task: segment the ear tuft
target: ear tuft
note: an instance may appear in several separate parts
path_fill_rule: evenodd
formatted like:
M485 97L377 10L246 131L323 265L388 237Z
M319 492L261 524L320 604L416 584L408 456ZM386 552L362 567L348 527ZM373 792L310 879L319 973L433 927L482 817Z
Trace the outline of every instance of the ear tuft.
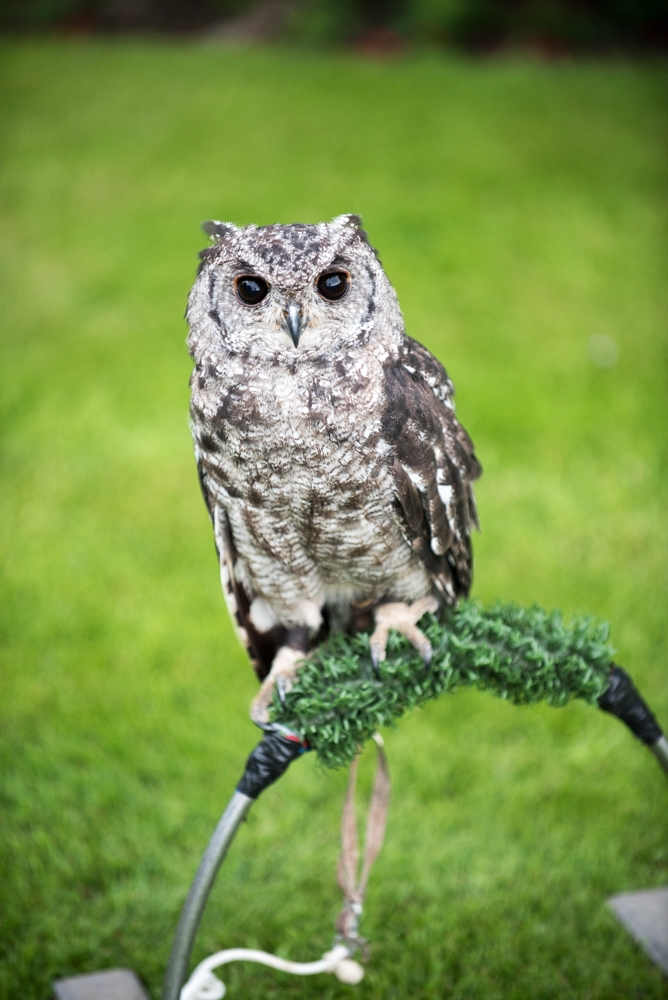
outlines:
M360 230L362 226L362 217L356 214L343 214L332 219L332 224L336 225L341 228L346 228L346 227Z
M208 236L220 243L230 233L238 231L238 227L232 223L226 222L222 222L215 220L209 220L201 223L201 228Z
M346 228L353 229L362 241L370 246L378 260L380 259L376 250L371 245L368 238L368 233L362 227L363 224L361 216L356 214L344 214L333 218L332 224L344 229Z

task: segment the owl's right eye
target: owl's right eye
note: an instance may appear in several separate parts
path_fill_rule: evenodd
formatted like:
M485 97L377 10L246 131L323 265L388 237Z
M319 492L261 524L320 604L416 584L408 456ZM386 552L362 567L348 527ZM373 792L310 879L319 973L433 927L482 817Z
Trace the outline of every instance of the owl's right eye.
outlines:
M252 275L245 275L235 278L235 289L237 297L245 304L254 305L262 301L268 293L269 289L268 285L262 278Z

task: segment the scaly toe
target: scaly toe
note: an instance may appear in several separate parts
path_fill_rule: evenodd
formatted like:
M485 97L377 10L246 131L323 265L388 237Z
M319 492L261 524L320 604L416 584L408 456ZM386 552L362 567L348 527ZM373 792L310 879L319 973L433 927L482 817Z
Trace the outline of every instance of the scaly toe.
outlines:
M270 722L268 707L262 703L256 703L257 699L251 704L250 713L251 721L256 725L262 728Z
M260 690L251 704L250 717L255 724L261 727L266 726L270 721L269 714L275 687L282 705L285 701L285 695L291 690L300 665L304 658L304 653L289 647L281 647L275 657L269 674L262 683Z
M438 601L431 594L408 605L402 602L387 603L376 608L376 628L370 639L371 655L372 663L378 677L378 663L384 659L389 629L392 628L399 632L417 649L425 664L425 672L430 668L432 657L432 648L429 639L421 632L416 623L428 612L435 612L438 608Z
M439 605L437 600L433 595L429 595L414 602L410 607L411 613L415 616L414 620L416 624L424 614L428 612L435 613L438 609Z

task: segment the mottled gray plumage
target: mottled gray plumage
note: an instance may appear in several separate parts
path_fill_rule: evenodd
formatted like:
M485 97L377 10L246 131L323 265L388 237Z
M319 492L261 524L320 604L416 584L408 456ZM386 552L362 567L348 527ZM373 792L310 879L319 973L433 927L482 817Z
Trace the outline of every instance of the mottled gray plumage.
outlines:
M201 486L213 522L225 592L259 676L264 678L281 646L306 649L330 627L347 628L369 623L373 611L389 601L407 603L432 594L450 605L468 592L471 580L470 530L477 523L472 484L481 471L468 436L455 417L452 384L444 368L424 347L406 335L396 295L356 216L340 216L331 223L238 228L221 222L206 225L216 244L202 252L202 265L188 302L189 349L193 359L191 419ZM315 286L319 275L332 269L350 273L348 294L338 301L326 301ZM270 293L257 305L245 305L235 294L234 279L253 274L266 280ZM301 334L296 347L288 323L288 305L300 312Z

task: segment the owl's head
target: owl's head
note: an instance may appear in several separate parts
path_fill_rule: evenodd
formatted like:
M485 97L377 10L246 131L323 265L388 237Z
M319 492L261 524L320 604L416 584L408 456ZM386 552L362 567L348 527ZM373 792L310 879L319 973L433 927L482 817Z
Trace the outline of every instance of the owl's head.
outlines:
M215 350L216 342L222 350L245 354L280 356L307 356L368 341L380 319L384 329L403 327L396 296L356 215L341 215L329 223L237 227L229 223L209 222L202 226L216 242L200 254L203 263L190 296L187 315L191 330L188 342L192 354L198 357Z

